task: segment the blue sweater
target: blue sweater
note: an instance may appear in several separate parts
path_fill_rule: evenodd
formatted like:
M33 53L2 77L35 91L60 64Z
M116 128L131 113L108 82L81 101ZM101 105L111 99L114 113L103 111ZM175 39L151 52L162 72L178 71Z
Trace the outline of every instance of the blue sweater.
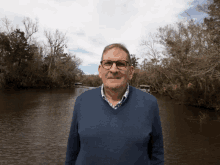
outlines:
M157 101L155 97L147 93L133 87L129 85L129 95L125 102L116 110L111 107L101 96L101 87L87 91L77 97L74 108L71 126L68 140L65 165L164 165L164 154L162 130Z

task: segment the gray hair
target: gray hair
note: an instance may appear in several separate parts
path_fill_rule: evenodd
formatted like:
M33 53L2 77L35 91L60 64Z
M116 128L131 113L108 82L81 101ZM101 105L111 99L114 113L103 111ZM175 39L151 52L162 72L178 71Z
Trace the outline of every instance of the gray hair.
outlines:
M112 43L114 44L107 45L104 49L102 54L101 61L103 60L103 54L107 51L113 48L118 48L126 52L128 58L128 62L130 66L131 64L130 54L128 50L123 44L117 43Z

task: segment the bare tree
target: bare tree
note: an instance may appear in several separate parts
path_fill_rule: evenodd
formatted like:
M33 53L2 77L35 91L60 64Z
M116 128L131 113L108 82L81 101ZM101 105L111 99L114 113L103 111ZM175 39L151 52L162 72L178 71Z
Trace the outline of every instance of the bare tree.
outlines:
M51 67L53 60L56 67L56 63L59 58L60 60L60 55L63 53L64 47L67 47L67 41L66 34L64 34L58 30L56 30L54 34L51 34L51 32L45 30L44 33L47 39L48 46L50 50L49 57L50 60L48 68L48 76L50 76L51 71Z
M217 45L212 44L212 37L206 29L208 28L203 24L195 24L195 21L191 20L186 22L186 25L182 22L177 23L177 30L170 26L167 26L163 28L159 28L158 31L159 31L158 35L161 44L165 46L166 53L169 60L176 59L174 65L169 65L169 68L176 72L176 74L185 75L190 75L190 77L201 76L209 73L213 73L219 65L220 62L219 53L217 50Z
M151 33L150 32L148 36L145 37L148 39L142 39L141 43L140 45L145 47L146 49L147 47L147 51L144 55L148 57L148 59L149 59L154 63L157 65L157 64L160 60L159 59L161 56L159 51L155 48L155 44L159 42L156 39L156 35L155 35Z
M153 63L149 61L145 58L144 59L140 65L141 70L144 71L150 71L153 66Z
M32 40L32 35L37 32L38 32L38 21L36 18L36 22L34 22L28 17L24 17L24 19L22 21L23 25L24 23L25 29L25 37L30 45L31 42Z
M196 9L198 12L202 12L207 13L210 11L208 9L209 5L213 3L213 0L207 0L206 3L205 3L201 5L197 5Z
M13 26L11 21L6 17L5 17L1 19L1 21L3 25L3 27L1 27L1 30L5 32L7 34L9 34L15 30Z

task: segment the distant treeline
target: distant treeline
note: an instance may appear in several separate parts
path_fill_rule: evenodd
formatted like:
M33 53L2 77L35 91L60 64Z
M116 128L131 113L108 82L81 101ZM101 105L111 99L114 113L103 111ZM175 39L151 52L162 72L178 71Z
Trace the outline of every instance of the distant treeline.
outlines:
M15 88L35 88L50 87L48 88L57 87L70 87L74 85L75 80L77 76L84 73L78 68L81 62L75 55L64 53L64 47L66 47L66 42L67 40L65 35L57 30L53 34L50 32L45 30L44 32L47 42L38 41L33 37L38 31L38 21L34 22L29 18L24 18L23 22L25 29L23 31L18 28L15 29L7 18L2 18L2 26L0 29L0 89Z

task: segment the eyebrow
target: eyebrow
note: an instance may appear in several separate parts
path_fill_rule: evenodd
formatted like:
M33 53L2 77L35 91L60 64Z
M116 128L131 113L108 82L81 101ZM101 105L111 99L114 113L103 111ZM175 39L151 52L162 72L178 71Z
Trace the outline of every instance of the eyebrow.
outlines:
M128 61L126 60L122 60L124 59L118 60L111 60L107 59L109 60L102 60L105 61Z

